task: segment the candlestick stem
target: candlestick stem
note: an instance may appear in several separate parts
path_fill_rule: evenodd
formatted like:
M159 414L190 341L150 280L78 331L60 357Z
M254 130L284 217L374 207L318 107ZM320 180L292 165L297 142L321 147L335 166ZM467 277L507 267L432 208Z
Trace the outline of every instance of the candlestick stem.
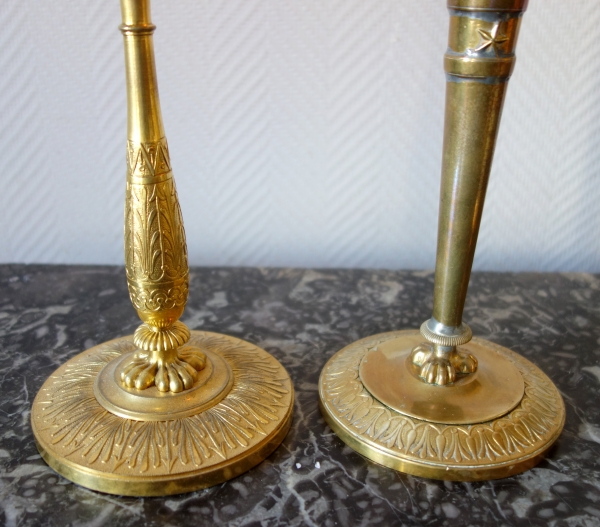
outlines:
M145 389L155 384L160 391L178 392L192 387L198 372L205 367L206 357L200 349L185 345L190 337L189 329L177 319L182 315L187 300L189 275L184 227L171 167L170 158L161 115L152 36L155 28L150 19L150 5L148 0L121 0L123 24L120 26L124 39L128 108L127 185L125 215L125 257L128 286L131 300L143 323L136 331L134 341L140 351L121 365L119 374L123 383L130 388Z
M477 368L477 358L459 351L456 347L470 341L472 334L470 329L462 320L463 313L475 250L508 81L515 65L515 51L522 15L527 5L527 0L448 0L450 15L449 44L444 59L444 66L447 78L444 137L433 311L433 317L422 325L421 332L428 341L415 348L413 362L421 368L421 377L427 382L442 385L455 381L457 374L473 373Z

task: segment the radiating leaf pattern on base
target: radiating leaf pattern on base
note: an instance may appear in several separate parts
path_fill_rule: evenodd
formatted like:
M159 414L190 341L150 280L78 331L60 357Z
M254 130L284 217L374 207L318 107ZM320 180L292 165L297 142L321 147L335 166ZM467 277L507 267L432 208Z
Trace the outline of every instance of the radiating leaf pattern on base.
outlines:
M84 461L91 468L114 473L173 474L234 457L269 433L286 414L292 390L289 378L277 361L261 349L241 340L209 333L194 332L189 344L201 346L221 355L231 366L235 380L232 389L226 397L214 406L199 414L189 417L167 421L136 421L119 417L105 410L97 401L93 393L93 385L98 372L113 359L136 348L130 340L120 339L92 349L78 360L67 364L64 370L59 369L44 387L35 403L41 406L35 426L49 441L54 449L60 449L68 459Z
M520 404L503 418L484 423L468 425L447 425L428 422L403 415L379 402L364 387L359 377L359 366L364 355L371 349L384 342L398 337L399 331L362 340L347 348L327 364L323 373L323 388L327 403L339 421L359 434L367 437L383 450L399 455L434 463L441 462L457 465L468 465L474 463L503 463L540 448L547 444L551 435L556 433L557 425L561 418L563 404L559 393L550 380L535 366L509 350L485 341L486 345L509 359L519 370L525 380L525 394ZM484 342L474 337L473 343Z

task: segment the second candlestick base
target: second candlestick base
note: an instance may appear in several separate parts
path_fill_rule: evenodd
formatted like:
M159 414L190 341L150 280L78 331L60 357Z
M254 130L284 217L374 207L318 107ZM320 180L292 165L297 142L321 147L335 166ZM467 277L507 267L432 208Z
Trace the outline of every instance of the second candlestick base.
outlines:
M564 425L565 411L561 396L551 380L533 364L510 350L478 338L461 347L479 359L478 373L464 376L451 385L437 386L427 384L420 380L410 360L410 350L423 339L418 331L408 330L375 335L350 344L332 357L323 370L319 383L321 410L326 421L344 442L369 459L400 471L428 478L469 481L502 478L525 471L539 462L544 454L557 439Z

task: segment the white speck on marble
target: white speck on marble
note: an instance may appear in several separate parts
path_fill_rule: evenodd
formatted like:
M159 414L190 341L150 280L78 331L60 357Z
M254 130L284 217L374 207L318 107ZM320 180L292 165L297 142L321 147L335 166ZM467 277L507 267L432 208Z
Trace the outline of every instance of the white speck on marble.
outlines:
M318 469L322 468L321 467L320 463L318 460L315 464L315 468Z
M23 334L46 324L46 323L53 315L64 315L69 314L73 306L67 305L60 305L56 306L48 306L43 309L38 309L34 308L25 310L22 314L31 316L39 313L43 313L42 317L30 323L14 329L13 326L17 324L19 320L19 317L13 317L12 321L5 325L5 329L0 330L0 336Z
M208 310L196 310L189 306L186 306L186 315L185 320L181 320L191 329L195 329L199 328L203 326L206 320L212 321L217 319L216 318L213 312Z
M181 502L180 500L173 500L169 499L164 502L164 505L173 511L177 511Z
M525 518L533 502L539 502L554 499L555 495L550 492L550 488L557 483L571 481L572 478L564 474L558 473L550 469L538 468L534 468L529 471L519 476L520 484L524 487L532 490L532 495L522 498L518 498L513 501L511 505L516 515L520 518Z
M115 505L111 503L106 505L99 514L97 514L93 520L85 523L79 522L74 523L72 527L101 527L107 524L107 521L115 509Z
M213 308L220 308L228 306L228 301L226 297L226 291L219 291L215 292L212 299L206 302L206 306Z
M299 469L303 466L299 463L296 463L296 468Z
M235 505L229 504L230 505L225 505L225 506L221 508L220 512L226 514L232 515L236 513L237 511L237 509Z
M16 527L19 516L22 511L16 508L13 503L9 502L3 503L3 505L5 516L5 527Z
M592 366L588 366L584 367L581 368L582 371L586 371L592 374L593 375L600 381L600 366L596 365Z
M47 324L36 329L35 333L36 337L37 338L41 338L48 334L49 330Z
M447 502L441 503L441 507L446 517L452 519L456 518L460 515L461 511L456 506L451 503Z
M295 300L301 300L306 297L310 297L314 294L314 290L307 285L318 280L335 280L334 276L322 273L312 270L308 270L304 272L299 283L289 292L289 297Z
M249 493L249 492L246 486L242 483L238 481L233 481L235 482L231 482L231 486L237 490L240 494L240 496L244 499L248 497Z
M561 352L554 352L550 355L561 357L564 358L575 359L579 358L578 355L574 354L575 353Z
M4 473L0 472L0 476L3 477L18 478L26 476L30 476L34 474L41 473L53 473L49 466L43 465L23 464L14 469L12 472Z
M388 306L393 304L396 300L398 293L404 290L404 286L397 282L391 281L387 281L383 283L389 288L385 293L380 294L379 299L382 303Z
M228 331L233 332L242 332L244 329L242 322L236 322L236 323L229 326L227 327Z
M567 518L563 520L568 527L600 527L600 519L586 515L580 515Z
M589 423L581 423L579 427L578 436L584 440L593 441L600 444L600 427L595 426Z
M64 325L56 324L57 332L57 339L56 343L53 348L54 349L60 348L60 347L64 345L67 340L66 327L66 325Z

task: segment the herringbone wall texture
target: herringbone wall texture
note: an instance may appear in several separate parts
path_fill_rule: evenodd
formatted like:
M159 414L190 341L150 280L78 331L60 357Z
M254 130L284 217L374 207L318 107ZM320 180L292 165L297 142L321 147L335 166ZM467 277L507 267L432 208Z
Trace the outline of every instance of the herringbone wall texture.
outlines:
M444 0L154 0L155 42L164 119L187 232L192 265L327 266L393 268L430 268L434 266L445 82L441 64L446 45L448 19ZM126 112L119 1L5 0L0 3L0 222L0 262L122 263ZM516 72L510 84L475 262L476 269L600 271L600 6L597 0L532 0L522 27Z

